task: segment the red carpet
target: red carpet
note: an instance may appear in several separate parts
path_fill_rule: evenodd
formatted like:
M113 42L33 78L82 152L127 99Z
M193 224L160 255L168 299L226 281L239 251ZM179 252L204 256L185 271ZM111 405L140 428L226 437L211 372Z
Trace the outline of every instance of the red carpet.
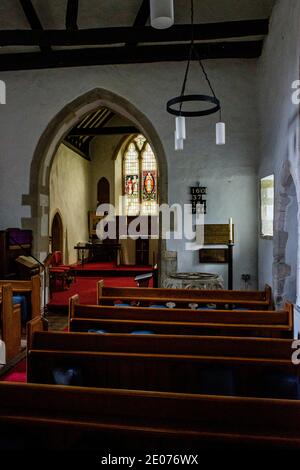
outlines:
M89 270L94 271L121 271L119 272L126 271L138 271L142 273L146 272L150 272L153 270L152 266L145 266L127 265L123 265L117 266L113 263L109 262L104 263L104 262L100 263L94 262L87 262L89 263L80 264L76 264L72 265L72 268L77 270L77 272Z
M97 283L100 279L104 279L104 285L110 287L136 287L136 283L134 277L100 277L77 277L76 282L74 282L68 290L53 293L51 301L47 304L50 311L52 310L64 312L68 307L69 298L75 294L79 294L80 298L80 303L85 304L97 304ZM153 285L152 280L151 278L149 285L151 288Z
M0 377L0 381L21 382L26 382L26 360L25 358L19 362L13 369L6 374L4 376Z

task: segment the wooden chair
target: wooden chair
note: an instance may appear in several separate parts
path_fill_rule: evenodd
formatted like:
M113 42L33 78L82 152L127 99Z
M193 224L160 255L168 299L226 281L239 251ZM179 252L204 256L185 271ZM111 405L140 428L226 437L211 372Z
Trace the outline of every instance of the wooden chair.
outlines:
M74 271L70 266L62 264L62 256L60 251L56 251L52 254L49 271L50 283L50 290L51 294L56 290L60 289L63 290L70 286L73 281L75 276Z

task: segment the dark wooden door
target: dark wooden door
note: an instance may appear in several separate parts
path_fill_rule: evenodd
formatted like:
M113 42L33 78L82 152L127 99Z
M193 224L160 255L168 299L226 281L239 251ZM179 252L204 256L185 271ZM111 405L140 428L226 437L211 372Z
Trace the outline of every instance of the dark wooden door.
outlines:
M143 265L149 265L149 239L144 239L140 238L136 240L136 265L140 266Z
M51 244L52 252L57 251L63 252L63 226L61 216L57 213L56 213L53 219L51 231Z

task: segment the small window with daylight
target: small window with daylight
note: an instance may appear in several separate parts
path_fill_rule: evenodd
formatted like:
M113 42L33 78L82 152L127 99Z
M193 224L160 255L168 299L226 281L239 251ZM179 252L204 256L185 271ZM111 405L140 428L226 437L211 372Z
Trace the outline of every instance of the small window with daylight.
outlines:
M274 210L274 175L270 175L261 179L261 189L260 187L261 195L261 236L265 238L269 238L273 237Z

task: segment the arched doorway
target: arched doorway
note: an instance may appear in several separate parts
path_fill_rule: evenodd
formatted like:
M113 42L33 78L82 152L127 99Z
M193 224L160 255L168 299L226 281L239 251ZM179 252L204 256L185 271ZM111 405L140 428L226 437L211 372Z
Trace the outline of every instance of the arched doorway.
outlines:
M26 220L26 226L32 228L34 235L34 254L42 259L48 251L49 213L49 186L50 174L53 160L59 146L64 138L80 119L88 113L104 106L131 121L147 139L155 151L158 163L160 175L159 187L160 203L168 204L168 173L166 156L160 138L150 120L138 109L125 99L109 91L97 88L79 97L64 107L51 121L42 135L36 148L31 167L30 182L30 193L24 195L24 200L28 201L31 212L31 218ZM165 240L160 240L158 266L163 273L167 270L164 261L164 255L166 251Z
M62 219L59 213L57 211L53 219L51 229L51 250L52 252L57 251L61 251L59 252L63 253L63 228Z

